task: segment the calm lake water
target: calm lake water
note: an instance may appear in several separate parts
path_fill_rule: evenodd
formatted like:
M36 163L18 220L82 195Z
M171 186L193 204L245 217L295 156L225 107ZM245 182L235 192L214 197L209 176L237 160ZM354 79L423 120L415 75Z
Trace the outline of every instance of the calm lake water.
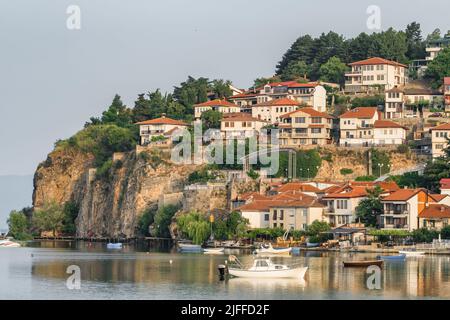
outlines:
M296 280L246 280L237 278L219 282L216 265L223 263L227 255L180 254L175 251L150 249L126 245L119 251L106 250L106 245L101 243L92 244L80 242L34 242L31 247L19 248L0 248L0 299L422 299L435 298L446 299L450 298L450 256L429 256L417 258L409 258L404 262L385 262L381 279L381 290L369 290L366 286L367 275L365 269L342 268L342 260L374 258L377 254L363 254L306 252L297 257L275 258L276 262L307 265L309 269L303 283ZM81 290L69 290L66 286L66 281L69 276L65 270L71 265L78 265L81 270ZM252 262L252 256L238 251L228 251L227 254L235 254L244 262Z

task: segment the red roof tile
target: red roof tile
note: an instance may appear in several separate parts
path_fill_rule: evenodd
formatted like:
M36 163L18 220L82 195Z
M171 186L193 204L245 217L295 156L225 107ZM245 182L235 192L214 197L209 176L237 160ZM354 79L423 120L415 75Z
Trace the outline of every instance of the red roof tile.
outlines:
M148 120L136 123L136 124L141 125L155 125L163 124L176 125L185 126L189 125L184 122L179 120L175 120L164 116L156 119L154 119Z
M320 112L316 110L311 107L304 107L285 114L280 117L283 118L288 118L292 115L299 112L303 112L306 113L311 116L314 117L332 118L333 117L328 114L323 112Z
M419 189L400 189L387 196L382 199L382 201L406 201L408 200L417 194L422 191L426 193L426 190L422 188L417 188Z
M252 107L265 106L297 106L301 105L296 101L288 98L279 98L281 99L276 99L261 103L252 106Z
M439 125L430 129L431 130L450 130L450 123L446 123Z
M240 107L224 99L214 99L216 100L206 101L206 102L194 105L196 107L200 107L211 106L211 107L215 106L234 107Z
M367 59L355 62L349 64L350 66L365 65L377 65L386 64L396 66L401 66L406 68L407 66L403 64L393 61L385 59L378 57L373 57Z
M419 218L437 219L444 218L450 218L450 207L444 204L429 204L423 211L419 213Z
M406 130L410 130L408 128L397 123L389 120L376 120L374 123L374 127L377 128L402 128Z
M342 114L339 118L354 118L365 119L369 119L373 118L378 111L379 110L375 107L357 107Z

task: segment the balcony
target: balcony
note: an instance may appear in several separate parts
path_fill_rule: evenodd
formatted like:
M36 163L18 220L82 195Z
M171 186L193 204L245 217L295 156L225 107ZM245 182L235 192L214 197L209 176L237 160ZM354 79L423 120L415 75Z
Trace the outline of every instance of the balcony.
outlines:
M409 226L405 224L384 224L386 225L381 225L382 230L383 229L387 229L392 230L392 229L403 230L408 230L409 228Z
M164 134L164 130L141 130L140 133L142 135L160 135Z
M360 76L362 75L362 71L348 71L350 72L346 72L345 75L346 76L352 77L355 76Z

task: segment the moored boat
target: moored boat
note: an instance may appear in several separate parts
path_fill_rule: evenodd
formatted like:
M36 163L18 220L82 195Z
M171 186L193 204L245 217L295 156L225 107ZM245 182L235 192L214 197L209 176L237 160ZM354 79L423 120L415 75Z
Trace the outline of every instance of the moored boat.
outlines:
M178 243L178 247L181 252L202 252L203 249L202 249L201 245L192 244L184 243Z
M383 255L377 256L378 261L379 260L383 260L396 261L401 261L405 260L406 256L405 254L400 254L398 255L389 255L381 256Z
M407 257L412 257L421 256L425 255L425 252L423 251L407 250L401 250L400 249L399 254L403 254Z
M268 247L264 247L262 244L260 248L255 250L256 253L260 255L263 254L273 254L278 255L289 254L292 250L292 248L291 247L287 248L273 248L273 247L269 242L269 246Z
M344 261L343 263L344 267L366 267L374 265L381 267L383 264L383 260L357 260L355 261Z
M288 278L303 279L308 267L293 267L285 265L277 264L273 263L270 258L259 258L255 259L252 266L248 268L244 267L235 256L230 256L229 261L237 263L228 267L228 271L231 276L243 278Z
M107 249L122 249L123 246L122 243L108 243L107 245Z
M0 247L9 248L13 248L20 247L22 246L18 243L7 239L5 240L0 240Z
M204 254L218 254L216 255L224 254L224 248L205 248L204 250L203 248Z

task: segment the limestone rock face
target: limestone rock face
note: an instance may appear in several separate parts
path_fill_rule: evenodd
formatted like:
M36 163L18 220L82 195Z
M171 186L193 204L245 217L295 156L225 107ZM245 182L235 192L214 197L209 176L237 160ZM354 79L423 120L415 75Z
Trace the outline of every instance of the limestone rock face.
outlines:
M139 218L146 209L152 207L157 207L162 198L164 203L176 201L181 202L180 195L183 191L188 175L198 167L194 166L175 166L163 161L157 164L137 156L134 152L128 153L119 161L114 162L108 174L102 177L97 177L92 169L93 163L93 157L76 151L55 151L50 154L48 159L37 169L34 180L34 186L33 205L37 208L50 200L62 204L68 201L74 201L79 205L80 209L76 223L78 237L135 237Z

